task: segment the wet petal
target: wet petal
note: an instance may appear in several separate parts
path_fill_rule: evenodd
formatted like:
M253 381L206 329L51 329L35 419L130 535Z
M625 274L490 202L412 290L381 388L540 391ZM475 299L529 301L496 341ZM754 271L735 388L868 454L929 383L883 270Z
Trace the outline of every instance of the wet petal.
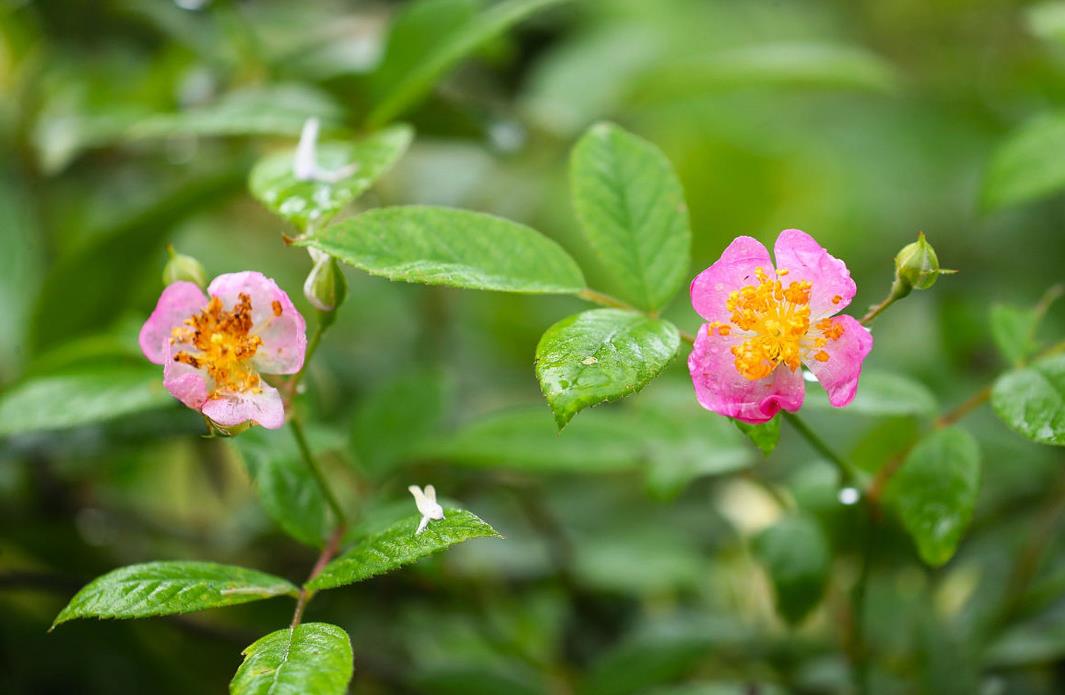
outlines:
M775 244L774 255L778 269L787 269L788 274L780 279L786 285L793 281L809 280L812 284L810 300L811 316L814 320L836 314L850 303L856 292L856 286L845 263L831 255L809 235L797 229L788 229L781 232Z
M225 308L230 309L239 302L239 295L243 293L250 297L252 309L253 333L262 338L263 342L252 361L257 370L269 374L290 374L298 372L302 368L306 350L306 326L303 317L295 308L289 297L274 281L255 271L237 273L218 276L209 286L208 293L221 299Z
M716 413L754 424L768 421L782 408L794 412L802 406L804 395L804 383L799 369L793 372L785 366L778 366L769 377L756 381L748 380L736 370L731 347L742 341L745 336L734 334L723 337L716 334L709 336L704 325L700 330L688 362L697 397L703 407Z
M165 345L171 336L173 328L182 324L185 319L200 311L207 302L207 298L196 284L191 282L182 281L169 284L161 294L154 310L142 327L139 336L139 344L145 356L154 364L164 364Z
M268 429L277 429L283 426L285 417L283 401L277 389L262 381L259 393L250 391L239 393L218 394L203 404L202 412L214 422L224 427L233 427L249 421Z
M173 356L182 350L191 348L183 344L171 345L169 340L165 340L163 354L163 383L165 388L176 398L188 407L199 410L208 398L208 377L205 370L195 368L185 363L173 360Z
M872 348L873 339L870 333L855 319L847 314L830 318L833 325L842 327L843 331L837 340L828 340L823 347L810 349L804 359L807 366L826 390L831 404L836 407L846 406L852 401L856 393L863 361ZM825 361L819 361L815 356L821 349L829 358ZM811 329L811 335L819 336L820 332L816 327Z
M755 278L755 269L761 267L766 273L772 273L772 264L765 246L752 237L740 236L735 239L725 250L717 261L693 279L690 290L693 307L706 321L728 323L730 316L726 304L729 293L746 285L758 284Z

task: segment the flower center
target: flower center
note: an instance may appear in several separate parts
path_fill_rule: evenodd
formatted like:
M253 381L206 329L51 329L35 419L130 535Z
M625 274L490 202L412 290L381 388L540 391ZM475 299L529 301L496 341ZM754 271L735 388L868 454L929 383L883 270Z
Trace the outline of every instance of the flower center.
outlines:
M746 286L729 294L726 306L731 315L730 323L714 322L708 325L708 333L712 335L716 328L719 335L728 336L733 327L753 334L741 343L731 348L737 371L748 380L757 380L769 376L781 362L793 371L799 368L804 339L810 328L810 295L812 284L809 280L793 281L786 286L779 278L787 275L787 269L777 269L777 277L770 277L761 267L754 271L759 284ZM827 360L827 353L821 350L817 357L820 361L822 353Z
M231 311L225 311L219 297L212 296L206 307L199 313L185 320L183 325L173 328L171 344L178 342L190 345L195 348L194 352L183 350L173 356L174 361L187 364L197 369L204 368L215 383L211 396L223 391L230 392L261 391L260 378L249 362L263 342L259 336L251 335L252 323L252 306L249 294L239 293L239 301Z

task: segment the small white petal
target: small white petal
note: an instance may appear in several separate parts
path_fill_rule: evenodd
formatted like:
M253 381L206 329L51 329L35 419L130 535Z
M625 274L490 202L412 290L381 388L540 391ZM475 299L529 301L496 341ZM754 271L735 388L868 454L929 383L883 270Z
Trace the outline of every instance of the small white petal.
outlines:
M319 128L319 122L317 118L310 118L304 123L293 164L293 174L299 181L314 180L317 168L315 152Z
M425 529L429 522L430 518L427 516L422 516L419 525L416 530L415 535L420 534Z

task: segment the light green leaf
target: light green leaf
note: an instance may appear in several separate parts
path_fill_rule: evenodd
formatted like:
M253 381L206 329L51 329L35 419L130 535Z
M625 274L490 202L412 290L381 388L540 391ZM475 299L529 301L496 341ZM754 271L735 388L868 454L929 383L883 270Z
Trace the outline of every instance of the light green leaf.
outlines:
M1040 315L1032 308L1025 309L1004 304L998 303L992 305L990 312L990 326L993 339L1000 353L1011 364L1016 366L1025 361L1036 349L1034 334Z
M919 382L898 374L873 370L864 370L860 378L858 389L854 399L846 408L844 412L881 416L906 415L931 415L937 411L938 405L935 397L929 389ZM837 410L828 403L827 395L819 385L815 388L811 385L804 406L817 410Z
M230 440L245 462L264 510L288 535L310 546L320 547L333 527L334 521L320 489L301 457L292 434L286 429L272 431L261 428L253 428ZM311 428L307 435L314 453L343 448L343 439L319 428Z
M129 414L172 405L174 400L163 386L161 368L150 364L143 365L111 366L34 378L14 386L0 397L0 436L19 434L35 431L59 429L108 421Z
M753 548L755 555L765 567L773 585L777 611L789 624L799 624L820 601L826 585L831 563L831 554L828 543L821 528L814 519L804 516L784 517L763 531L754 539Z
M295 596L299 590L287 580L251 569L208 562L175 561L171 562L154 562L123 567L97 578L80 590L56 618L52 627L77 618L133 618L184 613L211 608L240 604L285 595Z
M919 442L909 454L902 466L891 479L885 492L885 499L897 512L906 530L914 540L923 560L931 566L941 566L951 558L972 515L979 487L980 473L979 448L972 436L962 429L952 427L935 431Z
M1026 123L1009 135L993 154L986 174L983 189L983 202L987 208L993 210L1027 202L1054 194L1065 188L1065 160L1058 154L1065 150L1065 114L1057 113L1042 116Z
M353 548L328 564L322 573L306 584L307 589L318 590L332 588L355 583L393 570L422 558L439 552L455 544L477 537L501 537L492 527L473 514L464 510L450 508L445 510L445 519L431 521L422 533L415 535L420 519L417 514L398 522L384 531L365 538Z
M602 262L622 298L645 310L656 311L664 307L689 276L691 234L682 187L668 160L658 148L612 124L602 123L590 128L574 148L571 161L570 178L573 204L584 234Z
M244 650L244 660L231 681L229 691L231 695L345 695L354 671L353 655L350 639L344 630L334 625L323 623L305 623L292 628L281 629L262 637Z
M272 211L291 222L304 232L325 224L337 213L363 193L405 153L413 137L413 130L405 125L397 125L354 142L322 142L316 149L316 162L326 170L334 171L347 166L357 166L350 176L334 182L297 180L293 172L294 150L272 154L259 161L250 173L249 186L252 194Z
M327 123L340 122L344 112L327 93L301 84L278 84L261 87L249 87L225 94L215 102L178 113L153 115L136 123L125 132L124 137L130 139L143 139L167 137L178 135L197 136L294 135L298 135L307 119L316 117Z
M618 399L638 391L659 374L674 356L679 347L680 339L676 328L668 322L635 312L615 309L595 309L563 319L548 329L539 342L536 352L536 373L541 389L553 412L559 428L563 428L577 412L587 407Z
M758 448L765 456L769 456L776 447L779 441L781 429L781 417L777 415L767 422L755 425L736 420L731 420Z
M996 380L991 395L991 403L996 413L1010 428L1029 439L1041 444L1065 446L1065 353L1040 360L1027 367L1007 372Z
M556 243L531 228L491 215L456 209L421 206L405 206L375 209L328 227L300 243L323 251L352 266L393 280L455 287L525 293L577 293L584 287L584 278L575 261Z
M1028 29L1036 36L1045 40L1051 40L1065 43L1065 3L1060 0L1052 0L1038 3L1025 8L1025 18Z
M374 128L390 121L418 102L446 72L485 43L535 12L564 0L505 0L483 11L471 14L461 8L445 17L438 12L433 15L442 21L435 36L425 34L423 23L421 31L397 32L390 37L385 60L380 69L382 76L375 81L377 85L388 85L378 93L377 102L367 118L367 124ZM425 9L415 6L418 12L425 13ZM426 5L445 5L439 2ZM407 21L408 29L414 22Z

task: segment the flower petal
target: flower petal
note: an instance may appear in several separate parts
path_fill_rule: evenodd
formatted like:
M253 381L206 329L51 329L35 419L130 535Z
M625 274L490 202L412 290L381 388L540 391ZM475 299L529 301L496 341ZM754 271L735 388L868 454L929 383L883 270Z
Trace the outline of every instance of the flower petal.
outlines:
M283 426L285 417L283 401L277 389L262 381L259 392L226 393L218 394L203 404L202 412L214 422L224 427L232 427L251 421L267 429L277 429Z
M848 405L856 394L863 361L872 348L873 338L869 331L850 315L842 315L829 319L835 324L842 326L844 332L838 339L830 340L821 348L811 348L803 360L827 392L831 406L840 407ZM818 349L828 354L828 360L823 362L813 358Z
M165 388L176 398L188 407L199 410L208 397L208 377L204 370L195 368L185 363L173 360L173 355L179 351L188 347L181 344L171 345L169 340L163 340L163 383Z
M171 336L173 328L182 324L185 319L200 311L208 300L198 286L191 282L180 281L168 285L161 294L154 310L142 327L139 336L139 344L145 356L154 364L164 364L165 356L165 345Z
M815 320L838 313L850 303L856 292L856 286L845 263L831 255L809 235L797 229L785 229L778 237L774 247L774 254L778 270L787 268L788 274L781 278L785 285L792 281L810 280L812 284L810 301L811 317ZM832 301L838 296L838 301Z
M729 293L746 285L758 284L755 278L755 269L760 267L768 273L772 273L772 264L767 250L763 244L752 237L740 236L735 239L725 250L717 261L694 278L690 288L693 309L707 321L728 323L731 315L726 306Z
M210 295L219 297L226 309L230 309L239 302L239 295L244 292L251 299L253 332L263 339L263 343L252 360L253 365L261 372L271 374L290 374L298 372L303 365L307 345L305 320L295 308L288 295L274 281L255 271L246 272L222 275L214 279L207 290Z
M716 334L709 336L704 325L699 332L688 361L690 373L699 403L708 410L752 424L769 421L782 408L794 412L803 405L805 386L799 370L793 372L785 366L778 366L770 376L756 381L748 380L737 371L730 348L743 340L745 336L733 334L725 337Z

